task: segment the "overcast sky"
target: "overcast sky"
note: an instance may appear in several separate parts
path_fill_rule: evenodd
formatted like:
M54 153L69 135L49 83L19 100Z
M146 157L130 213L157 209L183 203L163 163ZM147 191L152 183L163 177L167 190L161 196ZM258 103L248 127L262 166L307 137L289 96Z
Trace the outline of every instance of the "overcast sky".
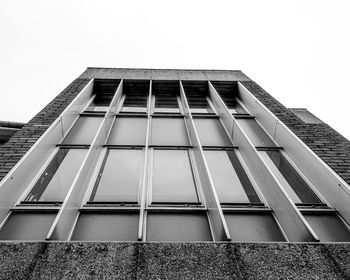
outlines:
M350 1L295 0L291 1L251 1L149 1L17 1L1 0L0 5L0 79L1 85L0 120L5 120L26 122L88 67L184 68L193 69L240 69L286 106L292 108L307 108L350 140L350 77Z

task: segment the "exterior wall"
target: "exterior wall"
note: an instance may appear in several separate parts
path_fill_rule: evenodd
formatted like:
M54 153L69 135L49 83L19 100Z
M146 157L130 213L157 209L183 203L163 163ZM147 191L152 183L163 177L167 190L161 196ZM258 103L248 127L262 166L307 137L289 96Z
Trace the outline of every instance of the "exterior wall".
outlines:
M105 242L34 242L20 243L0 243L0 279L163 279L234 279L238 280L275 279L350 279L350 244L295 244L261 243L252 244L246 243L131 243Z
M86 85L90 80L79 78L74 81L56 97L42 110L9 139L10 140L0 147L0 180L4 178L5 176L24 155L54 121L58 117L74 98Z
M256 83L252 81L243 81L242 84L253 94L273 113L282 121L309 147L326 163L340 176L350 185L350 141L337 132L328 125L324 123L306 123L296 116L292 111L288 109L270 95Z

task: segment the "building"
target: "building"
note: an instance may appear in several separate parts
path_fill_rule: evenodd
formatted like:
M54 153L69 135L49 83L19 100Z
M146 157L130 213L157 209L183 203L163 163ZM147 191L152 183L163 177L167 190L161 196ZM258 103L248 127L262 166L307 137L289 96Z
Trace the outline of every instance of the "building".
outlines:
M350 275L350 187L350 142L305 109L287 109L240 71L87 68L85 72L0 147L0 203L1 279L275 279L348 279Z

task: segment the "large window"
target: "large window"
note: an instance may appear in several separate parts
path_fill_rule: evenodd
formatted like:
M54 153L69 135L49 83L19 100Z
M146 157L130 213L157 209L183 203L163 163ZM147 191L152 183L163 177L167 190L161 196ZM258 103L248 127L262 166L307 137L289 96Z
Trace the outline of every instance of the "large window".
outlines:
M130 113L147 113L147 107L149 92L149 85L150 85L149 81L139 80L125 80L123 83L123 100L124 100L122 105L121 112Z
M115 121L107 143L109 145L145 145L146 138L147 122L147 118L117 117Z
M67 149L61 148L55 156L24 200L26 202L62 202L64 199L69 189L86 154L87 150L85 149Z
M176 146L185 146L189 145L189 142L186 128L185 123L183 118L163 118L153 117L151 127L152 127L151 138L151 145Z
M237 119L238 124L242 127L243 130L246 134L255 147L274 147L276 146L269 136L266 133L257 122L253 119L248 119L245 118L241 119Z
M142 178L143 150L116 149L118 150L113 149L108 151L102 168L101 169L90 200L97 202L137 202L138 194Z
M227 151L219 150L205 150L204 152L215 187L221 203L261 203L250 181L236 155L235 152L231 150Z
M180 99L179 95L180 91L179 86L179 81L152 81L152 93L154 97L153 100L153 113L158 114L180 114Z
M120 81L118 80L107 80L95 79L94 81L93 90L93 94L92 92L93 97L86 111L91 112L106 112L112 100L119 85Z
M153 155L152 189L152 203L198 203L198 198L195 182L189 156L189 152L186 150L154 150Z

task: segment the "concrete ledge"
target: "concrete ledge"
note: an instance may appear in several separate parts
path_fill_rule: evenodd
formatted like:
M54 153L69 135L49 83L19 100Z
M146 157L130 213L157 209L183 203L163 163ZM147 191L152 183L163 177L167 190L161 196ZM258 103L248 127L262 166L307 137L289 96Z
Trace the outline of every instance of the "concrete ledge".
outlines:
M328 279L350 279L350 243L328 244L259 243L149 243L105 242L2 242L0 246L0 279Z

